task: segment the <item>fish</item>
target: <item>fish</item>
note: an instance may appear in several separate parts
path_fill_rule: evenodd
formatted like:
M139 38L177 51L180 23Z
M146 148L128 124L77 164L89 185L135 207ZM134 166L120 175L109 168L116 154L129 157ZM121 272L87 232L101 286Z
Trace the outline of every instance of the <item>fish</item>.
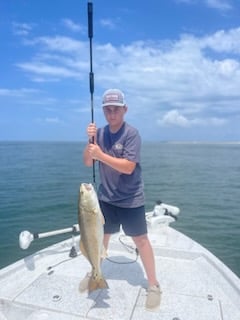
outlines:
M90 183L81 183L79 189L78 212L78 218L80 233L80 249L82 253L87 259L92 266L92 270L91 275L89 279L88 286L88 291L89 293L95 290L100 289L108 288L108 284L102 274L101 267L101 260L106 257L106 251L103 244L103 240L104 234L103 227L105 222L104 217L101 210L96 192L93 185Z

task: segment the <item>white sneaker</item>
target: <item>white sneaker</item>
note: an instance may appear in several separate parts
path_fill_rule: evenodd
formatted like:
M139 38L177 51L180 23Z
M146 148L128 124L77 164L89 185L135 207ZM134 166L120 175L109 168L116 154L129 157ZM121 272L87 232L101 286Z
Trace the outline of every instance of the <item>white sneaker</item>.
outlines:
M153 285L155 286L150 286L147 291L147 296L145 306L145 308L151 311L153 311L157 309L160 305L161 299L161 293L162 293L159 285Z

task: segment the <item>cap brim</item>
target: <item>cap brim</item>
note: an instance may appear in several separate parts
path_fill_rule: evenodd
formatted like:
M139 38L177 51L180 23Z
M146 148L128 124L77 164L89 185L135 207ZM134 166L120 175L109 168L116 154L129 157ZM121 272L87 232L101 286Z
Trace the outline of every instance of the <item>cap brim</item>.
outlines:
M102 107L111 106L123 107L126 105L122 103L109 102L107 103L102 104Z

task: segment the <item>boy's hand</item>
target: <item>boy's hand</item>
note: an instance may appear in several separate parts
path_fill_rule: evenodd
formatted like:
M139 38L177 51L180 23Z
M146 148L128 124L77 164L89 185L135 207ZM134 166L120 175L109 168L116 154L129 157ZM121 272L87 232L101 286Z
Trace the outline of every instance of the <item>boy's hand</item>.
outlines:
M96 143L97 128L95 124L96 123L90 123L88 127L87 128L87 133L89 140L90 143Z
M89 153L93 160L100 160L100 159L102 152L101 148L95 143L94 144L90 143L87 148Z

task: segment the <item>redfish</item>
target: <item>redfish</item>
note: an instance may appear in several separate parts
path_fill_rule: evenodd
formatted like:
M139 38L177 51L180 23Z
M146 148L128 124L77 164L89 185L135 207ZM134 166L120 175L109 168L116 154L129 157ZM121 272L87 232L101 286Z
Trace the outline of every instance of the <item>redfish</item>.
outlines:
M92 184L88 183L81 183L79 192L78 213L78 219L80 231L80 249L82 253L88 260L92 267L91 277L90 277L88 285L88 289L89 293L97 289L108 288L108 285L102 274L101 267L101 261L106 255L106 253L103 244L103 239L104 233L103 228L105 221L99 205L99 202L94 188Z

